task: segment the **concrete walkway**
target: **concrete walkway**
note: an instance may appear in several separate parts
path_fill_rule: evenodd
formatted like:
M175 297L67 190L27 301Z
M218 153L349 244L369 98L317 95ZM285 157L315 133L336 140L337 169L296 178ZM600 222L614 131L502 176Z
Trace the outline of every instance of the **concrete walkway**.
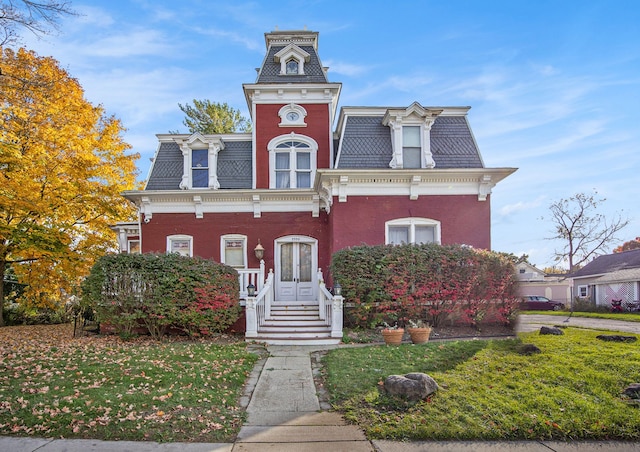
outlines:
M340 414L327 410L329 406L322 406L316 393L311 363L311 353L318 350L318 347L287 346L268 346L269 356L264 365L247 409L248 418L238 435L233 451L307 451L314 452L339 451L370 452L374 450L371 444L357 426L347 424Z
M160 443L148 442L81 440L0 437L0 452L211 452L268 451L281 452L373 452L551 452L594 452L599 451L640 452L640 443L622 442L574 442L540 441L420 442L368 441L357 426L347 424L339 414L331 411L328 405L319 400L313 377L312 353L334 347L269 346L268 357L261 359L250 377L245 394L239 403L247 408L248 418L235 443ZM568 321L570 326L640 333L640 323L573 318ZM519 320L518 331L535 331L543 325L562 324L566 317L526 315Z
M516 328L516 332L530 332L539 330L541 326L551 326L558 325L599 330L623 332L640 334L640 322L633 322L611 319L603 319L580 317L572 317L568 312L565 316L534 314L521 314L518 318L518 322Z

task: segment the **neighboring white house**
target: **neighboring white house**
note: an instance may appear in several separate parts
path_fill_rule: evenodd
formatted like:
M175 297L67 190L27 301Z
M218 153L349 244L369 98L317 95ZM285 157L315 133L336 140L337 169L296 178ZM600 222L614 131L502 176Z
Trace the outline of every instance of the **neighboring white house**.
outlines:
M620 299L624 308L628 309L636 305L640 297L640 249L599 256L572 275L576 297L589 300L597 306L610 306L613 299Z
M518 294L521 296L535 295L536 296L544 296L553 300L562 302L569 306L572 300L572 280L565 275L553 274L547 274L533 265L525 262L516 264L516 275L519 282L518 287Z

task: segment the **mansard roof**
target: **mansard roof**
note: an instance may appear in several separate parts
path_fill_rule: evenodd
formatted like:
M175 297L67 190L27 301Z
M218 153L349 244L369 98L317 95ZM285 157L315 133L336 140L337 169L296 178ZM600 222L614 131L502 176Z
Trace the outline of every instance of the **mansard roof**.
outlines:
M338 144L335 150L339 168L367 169L374 168L388 168L393 155L390 127L383 124L387 112L396 108L376 107L372 108L360 107L343 107L340 118ZM430 138L431 150L437 169L483 168L484 166L479 150L468 123L466 115L467 108L439 108L446 112L437 116L430 130Z
M236 139L232 140L223 136L224 148L218 154L218 180L221 189L252 189L252 143L250 139ZM178 190L183 174L183 155L177 142L173 140L171 135L158 135L160 142L151 169L148 181L145 190Z
M267 47L267 53L262 65L258 70L258 75L256 83L262 84L283 83L328 83L328 79L319 58L317 51L317 45L318 33L304 30L302 31L276 31L265 34L265 38ZM304 75L285 75L281 74L281 67L280 56L282 51L286 49L293 49L295 52L295 48L299 49L300 54L304 56Z

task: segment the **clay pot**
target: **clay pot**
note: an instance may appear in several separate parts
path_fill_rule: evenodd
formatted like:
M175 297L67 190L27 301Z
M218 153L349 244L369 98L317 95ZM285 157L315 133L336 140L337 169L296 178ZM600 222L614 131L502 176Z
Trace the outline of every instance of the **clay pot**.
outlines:
M422 344L428 342L430 335L431 331L431 327L421 327L417 328L407 328L412 341L415 344Z
M385 342L388 345L400 345L404 334L404 329L400 328L398 329L388 329L382 330L382 334Z

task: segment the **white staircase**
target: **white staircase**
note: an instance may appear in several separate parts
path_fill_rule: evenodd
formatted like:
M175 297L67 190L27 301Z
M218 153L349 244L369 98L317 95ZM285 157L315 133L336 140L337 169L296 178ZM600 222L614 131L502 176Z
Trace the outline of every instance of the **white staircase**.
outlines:
M271 313L270 318L265 320L258 328L258 335L251 340L276 345L332 345L340 343L340 338L331 338L331 326L320 317L318 301L296 301L294 302L272 302L271 307Z

